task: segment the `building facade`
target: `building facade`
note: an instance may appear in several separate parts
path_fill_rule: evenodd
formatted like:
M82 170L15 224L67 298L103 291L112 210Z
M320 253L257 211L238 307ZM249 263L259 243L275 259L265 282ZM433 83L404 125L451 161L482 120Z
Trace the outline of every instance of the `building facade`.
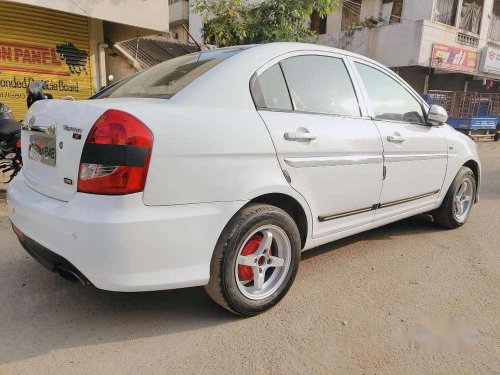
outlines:
M169 19L170 35L174 38L183 41L188 41L189 39L188 33L185 31L189 29L189 22L190 6L188 0L169 0Z
M500 0L340 0L338 8L324 19L319 19L313 14L311 18L311 28L318 33L320 43L358 53L372 58L392 68L415 88L419 93L425 93L429 90L496 92L500 90ZM201 43L202 15L191 13L189 7L186 3L189 30L194 39ZM250 0L250 2L258 2L263 0Z
M0 0L0 101L11 106L16 119L21 119L26 111L26 88L32 80L45 80L46 91L56 98L70 96L76 99L83 99L92 95L101 87L109 83L107 79L109 75L120 76L123 60L118 57L113 45L122 41L143 36L169 32L169 12L168 3L163 0L145 0L141 1L127 0L104 0L92 2L77 0L73 1L61 0Z
M348 50L368 56L392 68L412 85L420 94L433 90L493 92L500 91L499 83L500 77L500 0L349 0L342 0L342 9L329 16L327 33L319 36L320 43Z

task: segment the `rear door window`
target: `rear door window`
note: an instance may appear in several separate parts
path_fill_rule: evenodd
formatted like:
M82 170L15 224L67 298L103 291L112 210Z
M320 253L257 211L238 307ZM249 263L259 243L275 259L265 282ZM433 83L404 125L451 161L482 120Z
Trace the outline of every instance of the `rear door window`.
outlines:
M282 71L279 64L275 64L258 76L254 82L252 92L256 107L261 108L283 110L291 110L293 109L290 97Z
M346 67L342 59L333 57L316 55L304 55L289 58L280 62L283 72L290 91L290 95L297 111L356 117L361 115L359 105L353 85Z

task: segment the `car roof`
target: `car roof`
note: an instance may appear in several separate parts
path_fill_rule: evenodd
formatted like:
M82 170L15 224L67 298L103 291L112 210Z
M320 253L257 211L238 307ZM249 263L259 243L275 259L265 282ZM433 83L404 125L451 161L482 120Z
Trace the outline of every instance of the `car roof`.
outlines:
M302 51L306 52L309 51L316 51L333 53L351 57L366 61L376 65L387 69L387 67L380 63L363 55L345 50L319 44L292 42L274 42L270 43L238 46L244 51L248 50L254 53L270 54L274 53L281 54L289 52Z

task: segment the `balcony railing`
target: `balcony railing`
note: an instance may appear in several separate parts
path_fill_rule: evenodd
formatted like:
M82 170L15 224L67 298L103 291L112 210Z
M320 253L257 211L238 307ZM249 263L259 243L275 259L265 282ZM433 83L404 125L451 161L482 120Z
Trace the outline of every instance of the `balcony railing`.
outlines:
M469 46L475 48L477 48L479 44L479 40L480 40L479 36L468 34L470 33L458 32L457 33L456 42L463 45Z

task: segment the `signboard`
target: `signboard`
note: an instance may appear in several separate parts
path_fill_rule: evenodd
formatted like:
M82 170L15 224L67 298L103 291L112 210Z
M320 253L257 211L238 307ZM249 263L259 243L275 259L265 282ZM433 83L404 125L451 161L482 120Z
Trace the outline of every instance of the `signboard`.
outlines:
M41 9L11 2L0 1L0 102L7 104L11 107L16 120L22 120L27 110L26 97L26 89L33 80L44 80L44 91L53 95L55 99L67 96L71 96L76 99L85 99L93 94L92 75L90 63L89 22L87 18L75 15Z
M479 70L486 73L493 73L500 74L500 50L489 47L485 47L482 51L481 55L481 59L480 63Z
M497 123L498 118L473 118L471 124L471 128L476 130L495 129L496 129Z
M432 50L431 66L436 68L467 73L472 73L477 72L479 60L479 52L460 47L448 46L435 43Z

